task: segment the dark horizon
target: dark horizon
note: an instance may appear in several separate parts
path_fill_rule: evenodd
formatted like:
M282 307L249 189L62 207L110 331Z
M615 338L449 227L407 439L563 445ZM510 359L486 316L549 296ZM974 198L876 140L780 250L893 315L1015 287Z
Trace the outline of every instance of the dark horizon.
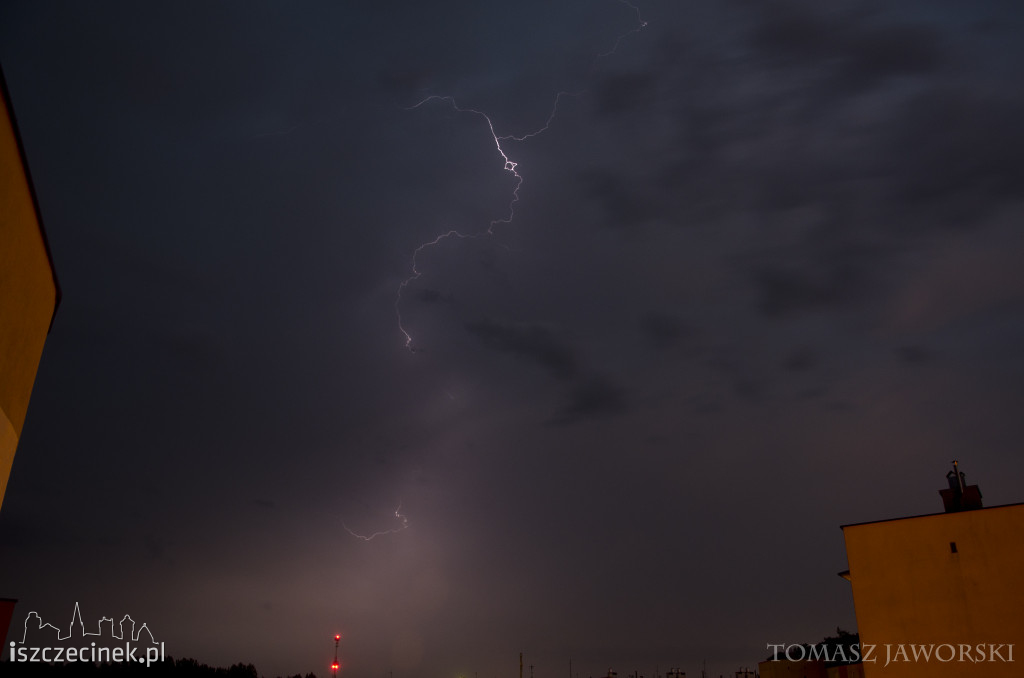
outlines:
M14 0L0 7L0 54L63 295L43 355L0 516L0 595L20 599L11 628L30 610L57 620L78 601L85 615L127 614L146 621L171 654L222 667L252 662L264 675L325 674L339 632L345 676L516 678L520 650L542 678L566 675L570 656L581 677L676 667L727 676L768 656L767 643L807 643L856 626L841 525L942 511L944 476L954 458L990 506L1022 502L1024 417L1024 175L1023 10L998 2L837 3L574 0L565 3L215 4L36 3Z

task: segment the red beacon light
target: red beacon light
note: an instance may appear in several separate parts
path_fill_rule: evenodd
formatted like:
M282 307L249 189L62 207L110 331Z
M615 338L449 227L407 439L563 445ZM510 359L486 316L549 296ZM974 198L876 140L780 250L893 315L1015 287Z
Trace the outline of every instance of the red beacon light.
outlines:
M337 676L337 672L340 667L338 657L338 647L341 635L337 633L334 637L335 641L335 656L333 662L331 666L332 675Z

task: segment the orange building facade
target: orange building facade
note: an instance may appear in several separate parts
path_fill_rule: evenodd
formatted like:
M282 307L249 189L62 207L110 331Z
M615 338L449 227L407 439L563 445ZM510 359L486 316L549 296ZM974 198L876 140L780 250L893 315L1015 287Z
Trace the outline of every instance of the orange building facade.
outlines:
M981 508L979 492L977 506L964 507L946 500L948 512L843 526L849 566L847 578L851 581L865 678L931 677L1020 677L1024 672L1024 503ZM973 486L964 488L968 497Z
M6 85L0 76L4 102L0 117L0 507L5 494L43 348L59 297L59 289L39 217L35 198L10 105Z

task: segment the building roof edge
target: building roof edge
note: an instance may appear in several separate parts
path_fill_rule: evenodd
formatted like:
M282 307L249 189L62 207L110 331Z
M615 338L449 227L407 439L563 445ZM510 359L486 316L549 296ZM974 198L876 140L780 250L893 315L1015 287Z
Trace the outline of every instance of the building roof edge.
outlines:
M852 523L840 525L841 529L871 524L889 522L912 519L946 515L950 515L950 513L944 512L936 512L934 513L922 514L885 519ZM956 511L957 514L981 512L1004 508L1019 506L1024 506L1024 502L1013 503L973 509L966 511Z
M62 292L42 216L26 153L1 62L0 62L0 88L18 149L24 173L33 205L37 223L43 242L45 251L50 267L51 274L55 288L55 296L54 307L48 331L52 328L54 319L62 298Z

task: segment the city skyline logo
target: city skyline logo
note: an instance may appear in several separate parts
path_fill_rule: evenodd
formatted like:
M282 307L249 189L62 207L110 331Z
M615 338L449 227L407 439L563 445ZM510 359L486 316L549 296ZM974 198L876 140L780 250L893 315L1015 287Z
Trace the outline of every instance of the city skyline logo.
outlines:
M87 662L95 663L114 662L133 662L149 664L164 660L164 642L157 642L147 623L138 624L128 613L115 623L115 617L101 616L95 627L95 631L88 631L82 616L80 605L76 600L70 622L66 632L54 624L44 621L37 611L29 611L24 620L20 642L10 641L10 662L31 662L56 663Z

